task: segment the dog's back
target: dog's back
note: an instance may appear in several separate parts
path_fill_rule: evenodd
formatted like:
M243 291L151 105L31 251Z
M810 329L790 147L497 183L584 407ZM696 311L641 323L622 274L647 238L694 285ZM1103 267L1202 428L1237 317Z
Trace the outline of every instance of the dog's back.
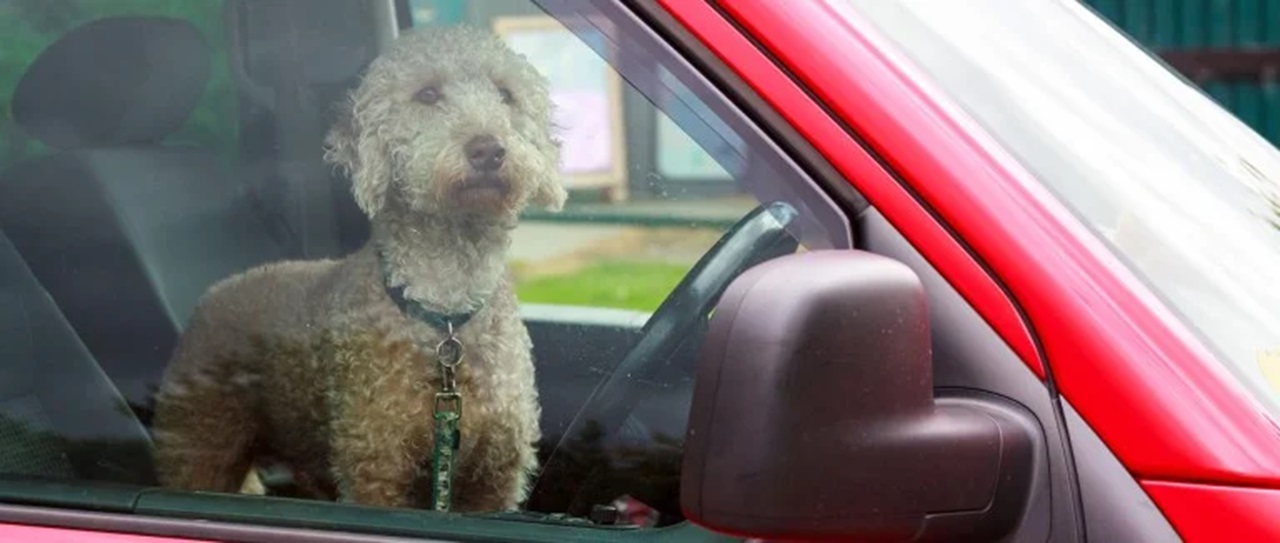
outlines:
M218 334L217 343L225 348L244 348L239 343L250 337L277 336L304 329L322 286L338 267L339 261L331 260L285 261L260 266L223 280L211 286L197 305L184 338L204 333Z

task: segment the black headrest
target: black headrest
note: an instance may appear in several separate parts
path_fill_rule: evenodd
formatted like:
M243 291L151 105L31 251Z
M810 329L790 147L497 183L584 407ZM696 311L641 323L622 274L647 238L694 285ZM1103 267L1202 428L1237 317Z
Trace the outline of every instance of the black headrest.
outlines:
M210 65L210 49L198 29L184 21L170 18L116 17L89 22L69 32L42 52L27 69L15 90L12 101L12 117L27 134L52 147L63 148L158 141L179 127L191 112L204 90Z

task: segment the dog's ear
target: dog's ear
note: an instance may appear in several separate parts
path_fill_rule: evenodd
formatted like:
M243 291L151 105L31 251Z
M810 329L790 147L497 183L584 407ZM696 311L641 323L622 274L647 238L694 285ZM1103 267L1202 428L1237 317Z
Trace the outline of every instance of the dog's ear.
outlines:
M559 176L548 176L539 181L531 197L530 201L532 205L542 207L549 211L558 212L562 210L565 204L568 195L566 190L559 181Z
M385 203L387 189L391 174L386 155L378 147L377 138L367 136L355 120L349 109L340 112L326 137L324 158L327 162L344 170L352 182L352 192L357 205L371 219L380 212Z
M557 137L551 137L543 141L543 148L549 150L547 154L552 157L554 166L550 167L547 175L542 176L536 184L530 198L530 204L554 212L558 212L562 210L566 202L568 195L567 191L560 182L560 156L562 143Z

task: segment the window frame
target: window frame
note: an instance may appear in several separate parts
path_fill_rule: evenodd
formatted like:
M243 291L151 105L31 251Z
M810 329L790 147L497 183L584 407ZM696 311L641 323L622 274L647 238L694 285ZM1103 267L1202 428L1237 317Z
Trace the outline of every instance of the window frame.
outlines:
M155 488L118 487L77 481L64 483L6 481L0 485L0 522L169 536L264 541L292 541L304 535L312 540L373 541L389 536L536 541L615 539L713 539L718 536L689 523L658 529L576 525L530 518L519 514L450 516L448 522L430 522L435 513L428 511L407 511L256 496L188 493ZM736 129L744 129L752 144L772 155L782 171L795 175L771 182L822 214L814 217L834 236L834 248L853 248L852 216L867 205L848 182L776 113L707 51L698 49L685 30L654 3L617 0L580 5L562 0L532 0L558 19L582 9L600 10L617 32L641 37L670 70ZM408 17L407 0L387 0L396 6L395 20L402 25Z

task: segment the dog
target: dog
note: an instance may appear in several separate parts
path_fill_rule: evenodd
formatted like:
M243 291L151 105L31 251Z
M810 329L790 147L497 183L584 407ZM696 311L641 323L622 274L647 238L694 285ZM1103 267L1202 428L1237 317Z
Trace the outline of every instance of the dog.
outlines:
M154 428L157 474L163 487L235 493L253 464L285 463L293 471L294 483L308 497L390 507L428 507L433 491L431 471L436 431L433 415L445 380L454 381L462 404L454 460L451 510L463 512L512 510L525 498L536 461L539 409L529 335L520 317L504 259L521 210L531 206L560 211L568 194L559 182L560 146L553 123L549 81L494 34L470 27L419 28L404 33L370 64L325 138L324 159L350 176L355 203L369 218L372 232L366 246L341 259L276 262L216 282L200 299L164 373L156 397ZM458 341L463 355L453 370L442 368L439 350Z

